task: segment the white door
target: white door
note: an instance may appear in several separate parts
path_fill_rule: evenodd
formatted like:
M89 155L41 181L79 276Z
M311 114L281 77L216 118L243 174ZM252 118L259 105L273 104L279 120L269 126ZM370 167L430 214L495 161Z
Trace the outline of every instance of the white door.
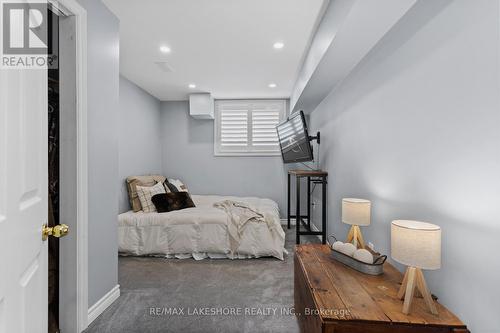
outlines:
M0 70L0 333L28 333L47 332L48 254L48 241L42 241L42 225L47 222L48 211L48 200L47 120L47 71L38 69L21 70L17 69Z

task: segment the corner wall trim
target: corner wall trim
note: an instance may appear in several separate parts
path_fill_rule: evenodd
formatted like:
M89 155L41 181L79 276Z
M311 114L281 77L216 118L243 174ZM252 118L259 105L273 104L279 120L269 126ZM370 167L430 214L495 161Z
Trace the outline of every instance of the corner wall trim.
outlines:
M110 306L113 302L119 298L120 294L120 286L116 285L105 295L93 305L88 309L88 323L89 325Z

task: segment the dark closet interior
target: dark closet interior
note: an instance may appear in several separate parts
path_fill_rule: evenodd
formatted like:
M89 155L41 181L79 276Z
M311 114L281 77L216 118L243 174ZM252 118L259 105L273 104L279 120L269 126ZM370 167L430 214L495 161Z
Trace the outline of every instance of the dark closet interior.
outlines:
M59 69L57 65L58 61L59 43L59 17L50 10L48 10L49 28L49 64L52 63L48 70L48 178L48 225L52 227L60 223L59 218L59 176L60 162L59 155L60 144L59 89ZM48 282L48 333L59 333L59 239L54 237L49 237Z

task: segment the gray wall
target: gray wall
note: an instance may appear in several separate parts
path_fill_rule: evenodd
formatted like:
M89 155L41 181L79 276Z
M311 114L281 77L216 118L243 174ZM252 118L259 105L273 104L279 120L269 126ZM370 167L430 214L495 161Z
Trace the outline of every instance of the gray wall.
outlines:
M286 182L282 160L280 156L272 157L214 157L214 122L210 120L197 120L189 116L189 104L186 100L179 102L161 102L162 118L161 122L163 137L163 173L168 177L178 178L184 181L193 194L210 194L266 197L275 200L279 205L284 217L286 210L286 201L285 190Z
M365 59L361 65L311 113L311 128L322 132L322 167L329 172L329 230L344 239L348 228L340 223L340 198L353 196L373 200L372 226L362 229L366 239L373 242L379 251L390 254L390 221L399 218L429 221L442 226L442 269L425 272L431 290L475 332L497 332L500 325L498 313L500 302L499 294L500 268L496 245L500 234L500 187L499 18L499 1L458 1L421 1L412 9Z
M88 180L89 201L88 234L89 267L88 268L89 306L91 306L114 287L117 283L117 232L118 196L117 184L118 166L118 129L119 89L119 21L100 0L80 0L81 5L87 10L88 40L87 58L88 64Z
M162 160L160 110L160 101L134 84L124 77L120 75L120 99L119 122L119 187L120 191L119 206L120 213L131 209L130 206L125 181L126 177L132 175L155 174L162 173Z

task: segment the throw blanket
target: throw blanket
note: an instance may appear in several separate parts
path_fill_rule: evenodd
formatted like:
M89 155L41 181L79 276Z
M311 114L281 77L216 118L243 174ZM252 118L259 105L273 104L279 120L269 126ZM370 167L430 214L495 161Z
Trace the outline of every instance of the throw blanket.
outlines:
M241 240L241 236L245 225L250 221L266 223L264 215L260 213L247 204L242 202L227 200L214 203L214 207L225 211L229 217L228 229L231 252L234 253L238 248Z

